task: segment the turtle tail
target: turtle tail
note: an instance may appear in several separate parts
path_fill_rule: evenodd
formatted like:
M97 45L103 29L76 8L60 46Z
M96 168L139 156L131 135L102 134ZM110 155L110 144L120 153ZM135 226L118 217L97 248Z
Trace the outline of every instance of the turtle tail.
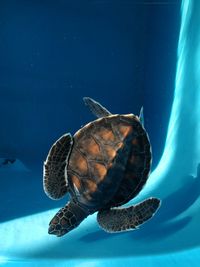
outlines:
M49 234L53 234L59 237L64 235L72 230L78 226L89 214L89 213L79 206L79 205L72 201L69 201L65 207L60 209L50 222L49 224L49 228L48 232Z

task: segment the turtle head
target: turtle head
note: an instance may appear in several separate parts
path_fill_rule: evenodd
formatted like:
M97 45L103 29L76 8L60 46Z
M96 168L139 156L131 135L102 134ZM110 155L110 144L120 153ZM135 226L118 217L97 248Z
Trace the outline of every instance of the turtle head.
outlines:
M55 235L59 237L67 233L68 231L66 227L63 226L65 225L60 224L64 221L60 221L63 219L61 218L60 218L58 213L57 213L50 222L49 225L48 233L51 234Z
M89 214L85 213L83 209L79 207L80 206L72 202L69 202L65 207L60 209L50 222L49 225L48 233L51 234L55 235L59 237L64 235L79 225L83 219L85 219L88 215Z

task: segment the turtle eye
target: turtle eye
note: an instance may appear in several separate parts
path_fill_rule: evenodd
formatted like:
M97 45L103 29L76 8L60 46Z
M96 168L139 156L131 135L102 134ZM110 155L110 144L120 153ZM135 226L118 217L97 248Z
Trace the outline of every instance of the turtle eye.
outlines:
M50 224L48 231L49 234L52 234L58 236L62 236L61 229L62 231L62 227L58 222L55 226L55 224Z
M62 228L60 224L57 224L55 227L56 230L61 230L61 228Z

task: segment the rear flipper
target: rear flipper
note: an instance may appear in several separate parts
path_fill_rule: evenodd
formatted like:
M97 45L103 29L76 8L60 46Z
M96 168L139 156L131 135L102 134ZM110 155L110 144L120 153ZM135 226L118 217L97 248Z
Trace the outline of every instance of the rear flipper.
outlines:
M156 198L150 198L134 206L131 206L127 208L112 208L114 209L100 211L97 216L97 219L100 226L107 232L111 233L124 231L137 229L139 225L141 225L152 217L158 209L160 205L160 200Z
M99 118L104 117L111 115L111 113L104 107L102 105L91 98L87 97L84 97L83 99L86 105L87 106L88 106L91 111L95 116Z

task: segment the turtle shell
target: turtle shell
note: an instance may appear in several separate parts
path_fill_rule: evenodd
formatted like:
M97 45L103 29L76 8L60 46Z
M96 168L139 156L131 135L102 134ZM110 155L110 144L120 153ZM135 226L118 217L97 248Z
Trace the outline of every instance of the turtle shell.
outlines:
M98 119L86 125L75 133L72 151L68 162L67 171L69 185L71 194L75 201L92 212L97 210L121 205L126 203L140 192L148 177L151 163L151 150L149 140L146 132L142 126L137 116L131 114L126 115L113 115Z

